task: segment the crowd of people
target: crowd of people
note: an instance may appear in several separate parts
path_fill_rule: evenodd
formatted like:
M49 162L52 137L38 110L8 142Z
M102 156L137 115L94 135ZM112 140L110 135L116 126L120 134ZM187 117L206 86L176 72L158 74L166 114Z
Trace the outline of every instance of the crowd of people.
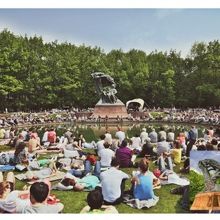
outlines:
M97 117L93 117L92 114L93 109L90 108L81 110L77 109L67 110L57 110L40 112L32 113L21 113L1 114L0 117L0 127L7 127L21 125L19 126L26 125L46 124L51 123L76 122L106 122L114 120L115 121L135 121L133 122L146 121L144 122L153 121L178 122L207 124L218 125L220 124L220 111L211 109L198 109L176 110L175 108L167 109L144 109L143 112L134 112L129 113L127 118L122 118L118 117L114 119L109 119L107 115L105 118Z
M175 134L172 128L166 129L162 126L158 132L152 126L149 132L144 126L140 132L130 138L119 126L114 136L108 130L100 136L98 141L87 142L82 134L75 134L71 129L67 129L59 138L54 127L46 128L41 138L35 128L28 129L24 128L15 130L13 126L11 129L0 128L0 140L11 147L9 151L1 151L0 156L0 196L0 212L13 213L59 213L63 211L64 206L60 200L51 195L51 190L60 190L89 191L87 198L88 205L82 209L81 213L118 213L115 206L123 202L128 195L136 201L146 202L143 204L156 204L159 199L154 192L158 188L163 187L163 184L175 184L179 186L170 193L182 192L183 196L182 208L188 209L189 205L187 199L189 182L175 173L173 167L179 164L184 164L180 171L182 173L188 173L189 169L189 161L190 151L195 150L220 150L220 128L215 128L211 127L204 130L203 134L200 138L196 126L192 126L190 130L182 130L179 134ZM13 170L23 173L23 180L32 183L30 186L23 190L17 190ZM59 174L64 173L55 189L52 185L49 178ZM43 159L39 159L39 155L51 152L55 155L51 158ZM132 174L124 172L123 168L133 168ZM125 184L126 181L130 181L131 185L130 189L126 189ZM6 172L7 176L1 173Z

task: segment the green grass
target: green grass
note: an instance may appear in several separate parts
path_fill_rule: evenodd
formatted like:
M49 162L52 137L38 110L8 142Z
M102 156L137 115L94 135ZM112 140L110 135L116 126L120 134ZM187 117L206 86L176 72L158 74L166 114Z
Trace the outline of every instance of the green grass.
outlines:
M175 185L166 185L154 191L156 196L159 196L159 201L157 205L148 209L142 209L140 210L132 208L125 204L121 204L116 206L119 213L186 213L186 211L181 208L180 202L182 195L174 195L170 193L170 190L178 186ZM82 208L87 204L86 199L88 192L61 191L53 190L52 189L51 194L55 194L61 201L64 205L63 213L79 213ZM16 180L16 190L22 190L26 183L22 181ZM136 170L136 168L124 168L123 171L127 173L131 176L133 170ZM126 180L126 190L130 189L131 185L130 180ZM175 172L179 173L179 170L182 164L174 167ZM9 147L5 146L0 148L0 149L5 151L10 149ZM151 161L150 166L150 170L154 170L155 166ZM42 159L49 156L48 154L47 155L43 155L38 159ZM92 153L92 150L87 150L86 152ZM137 158L138 161L141 158Z

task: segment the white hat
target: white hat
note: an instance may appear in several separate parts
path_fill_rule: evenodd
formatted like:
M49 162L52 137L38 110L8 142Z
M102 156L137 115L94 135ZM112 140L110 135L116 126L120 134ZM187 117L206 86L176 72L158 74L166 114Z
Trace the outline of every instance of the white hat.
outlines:
M146 132L146 128L142 128L142 131Z

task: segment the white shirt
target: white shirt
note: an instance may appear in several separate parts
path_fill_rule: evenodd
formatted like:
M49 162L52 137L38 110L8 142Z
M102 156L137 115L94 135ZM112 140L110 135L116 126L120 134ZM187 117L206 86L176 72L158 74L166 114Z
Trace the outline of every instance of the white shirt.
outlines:
M173 132L169 132L167 135L168 142L169 141L174 141L175 135Z
M137 149L137 148L141 147L141 141L140 137L133 137L131 138L132 142L131 148L133 149Z
M97 142L97 150L98 154L102 149L105 149L104 144L105 140L101 140Z
M113 202L121 196L121 183L123 179L128 179L129 177L128 175L120 170L119 170L114 167L112 167L106 171L102 172L100 175L101 184L102 188L102 193L105 201L109 202Z
M42 141L43 142L47 142L48 140L48 131L46 131L43 136Z
M102 166L106 167L110 167L111 165L112 158L115 156L115 153L111 150L107 148L108 149L104 148L106 149L102 149L98 154L101 159L100 161L101 165Z
M115 137L119 139L119 143L120 145L125 138L125 132L121 131L117 131L115 135Z
M140 136L141 140L141 143L144 144L146 139L148 138L148 133L146 131L142 131L144 132L141 132Z
M105 136L105 142L110 143L108 144L112 144L112 135L110 133L106 133Z

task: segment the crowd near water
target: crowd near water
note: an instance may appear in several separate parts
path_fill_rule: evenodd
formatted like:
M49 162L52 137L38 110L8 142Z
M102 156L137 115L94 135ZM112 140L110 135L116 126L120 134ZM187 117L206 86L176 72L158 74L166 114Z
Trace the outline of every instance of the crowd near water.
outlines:
M78 116L80 111L75 109L74 111L64 111L33 113L18 113L1 115L0 122L0 213L60 213L65 211L65 202L51 194L55 190L62 190L64 194L70 191L89 191L87 195L87 206L82 207L81 213L118 213L117 206L123 203L138 209L156 206L159 200L166 200L166 198L156 196L155 191L159 190L169 183L177 186L169 193L174 194L178 193L182 194L181 208L189 211L189 202L187 198L189 191L189 181L186 177L190 167L189 160L191 151L210 150L220 151L220 114L217 110L194 109L182 110L170 109L158 110L161 114L153 114L155 109L147 113L143 119L134 118L131 120L152 121L179 122L194 123L188 130L183 128L176 134L171 126L166 127L162 125L158 131L153 125L147 130L145 125L131 137L119 124L115 133L111 133L108 128L95 140L86 140L83 134L77 133L70 127L58 135L56 127L53 123L88 121L95 120L85 116ZM39 135L36 124L48 124L43 135ZM203 123L208 126L199 135L197 123ZM17 188L16 179L25 183L24 189ZM126 189L125 182L130 182L130 188ZM126 168L132 169L132 174L127 172ZM74 198L70 197L71 202L74 207ZM177 165L181 169L174 170ZM29 129L27 125L32 125Z

